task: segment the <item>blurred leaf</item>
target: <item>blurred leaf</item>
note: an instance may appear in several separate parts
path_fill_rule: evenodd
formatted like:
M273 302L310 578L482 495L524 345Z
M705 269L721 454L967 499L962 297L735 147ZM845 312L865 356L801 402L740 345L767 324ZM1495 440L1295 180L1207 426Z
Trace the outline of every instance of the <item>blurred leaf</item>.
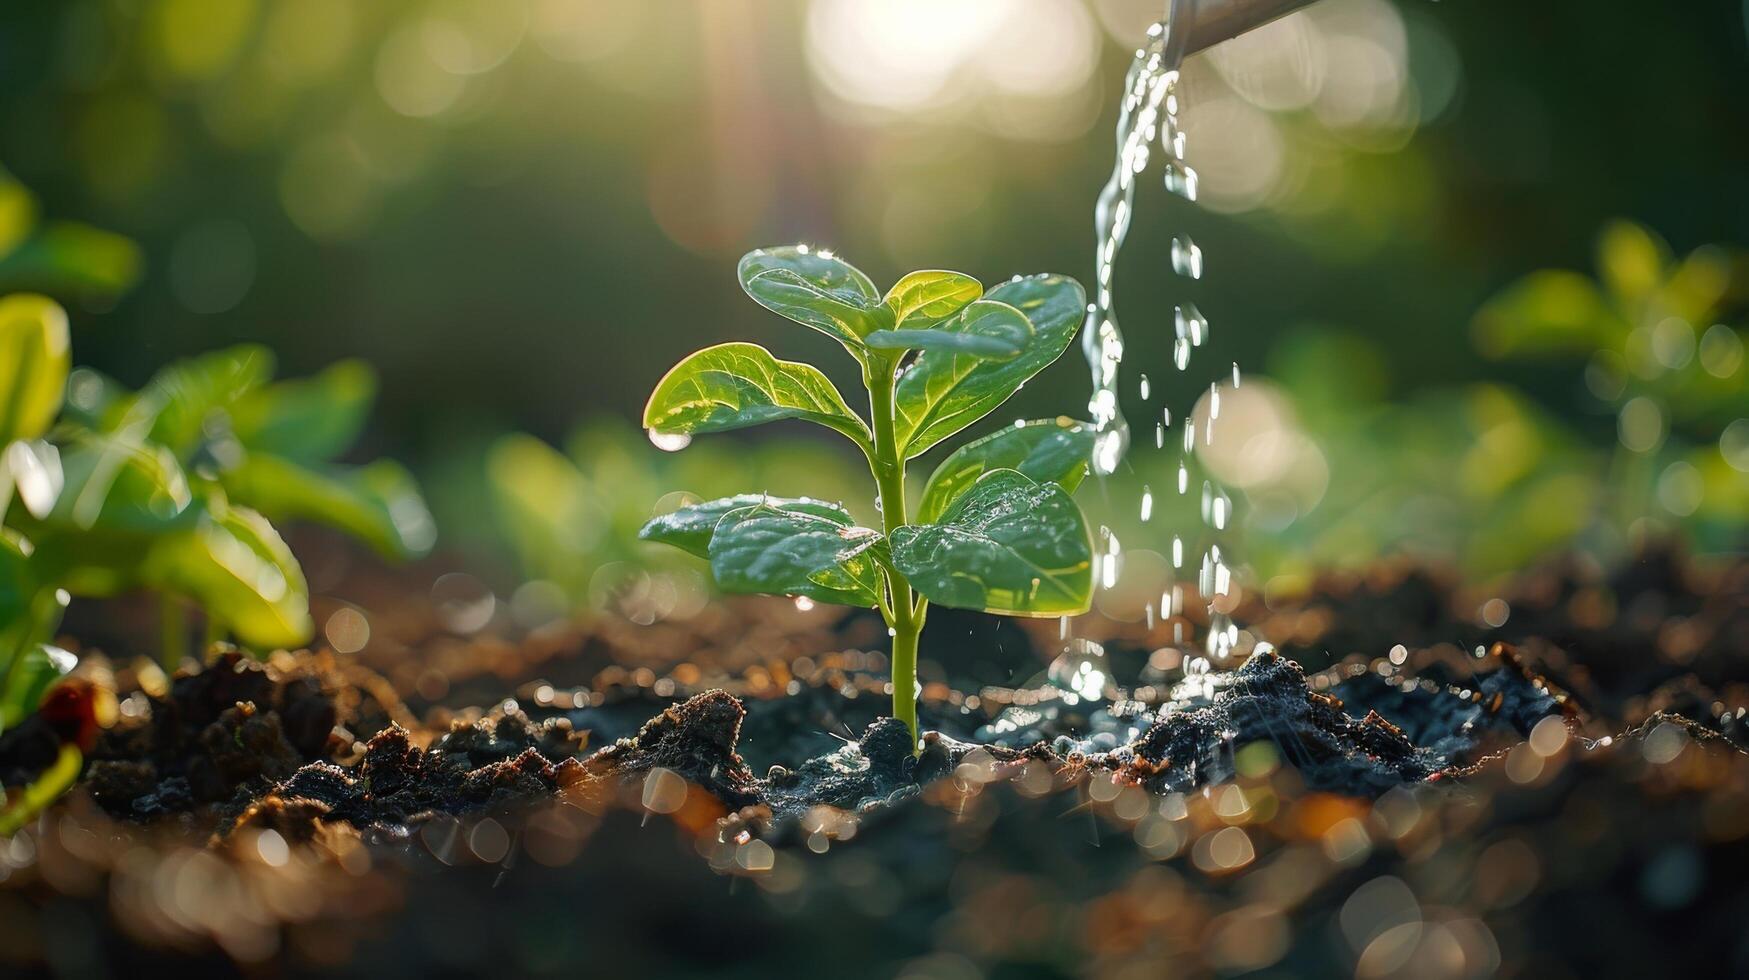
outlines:
M955 500L988 471L1011 468L1034 481L1055 483L1072 493L1086 475L1088 461L1094 448L1095 433L1091 425L1062 418L1029 422L1006 428L960 447L939 465L927 482L918 507L916 524L934 524Z
M426 555L435 541L435 526L413 478L400 464L384 459L356 469L314 469L269 453L249 452L241 463L220 475L228 496L236 503L252 508L274 521L307 520L333 527L361 540L385 557L401 560Z
M80 427L102 431L110 431L117 427L132 400L134 393L112 378L87 367L75 367L69 376L61 419Z
M55 761L14 797L5 801L6 805L0 811L0 837L9 837L23 827L57 799L75 783L82 770L83 756L79 748L71 744L62 744L59 749Z
M0 168L0 261L10 255L28 236L36 222L36 205L33 196L26 188Z
M671 513L653 518L640 529L638 537L643 540L667 544L701 557L709 558L712 538L718 523L729 513L758 506L785 513L807 515L822 518L844 527L854 524L853 518L842 506L806 498L785 498L753 493L721 498L685 506Z
M150 438L171 448L179 459L187 460L205 442L214 436L209 423L221 419L229 436L229 410L271 378L275 365L273 354L261 345L245 344L178 361L159 371L138 395L139 411L155 413Z
M724 592L804 596L821 602L870 608L880 603L881 568L875 556L884 542L879 532L815 514L758 505L728 513L717 524L708 550L713 577Z
M116 435L82 433L63 448L61 460L65 483L53 510L43 521L48 526L84 531L99 530L133 534L156 534L178 526L190 519L191 490L180 466L167 448Z
M854 352L862 348L862 339L874 331L892 326L892 316L866 274L826 252L795 246L751 251L740 260L737 271L742 288L763 307L835 338Z
M33 643L14 659L4 675L4 687L0 691L0 733L12 727L36 710L50 686L68 673L77 663L77 658L65 650L42 643Z
M698 351L680 362L659 382L645 410L644 425L653 431L666 434L688 434L724 431L790 418L806 419L839 431L863 445L868 437L866 429L823 373L808 364L778 360L762 347L746 343L728 343Z
M1629 328L1608 306L1592 282L1578 273L1561 270L1545 270L1529 274L1490 299L1476 315L1472 326L1478 347L1486 356L1495 357L1553 352L1586 352L1618 344Z
M979 300L963 308L955 317L935 328L879 330L868 335L866 342L868 348L886 350L932 350L962 354L981 359L1008 360L1020 354L1032 339L1034 331L1028 319L1012 306L987 300Z
M486 466L493 503L523 562L523 572L534 577L586 583L591 567L585 567L588 553L599 544L605 532L605 516L591 504L590 483L572 460L533 436L514 434L500 438L489 450Z
M29 288L56 294L78 294L111 299L125 292L138 281L143 263L139 247L124 236L79 223L56 221L43 227L32 237L0 259L0 289Z
M1622 307L1636 314L1663 281L1665 268L1670 262L1667 248L1639 224L1618 220L1608 224L1599 236L1598 249L1598 263L1601 279Z
M0 448L18 439L34 439L46 432L60 410L69 370L69 340L66 314L54 301L39 295L21 294L0 298Z
M995 361L944 351L924 351L904 372L897 382L898 439L905 457L916 456L995 409L1034 375L1059 358L1075 335L1084 315L1085 294L1075 281L1063 276L1041 275L1005 282L988 292L985 302L1005 303L1022 312L1035 330L1023 353L1008 361Z
M231 408L233 431L245 448L267 452L306 464L331 460L351 446L363 428L376 395L376 373L361 360L347 360L336 363L311 378L278 382L246 392Z
M1033 616L1076 615L1090 608L1092 590L1092 547L1084 516L1065 490L1053 483L1038 483L1013 470L999 469L986 473L946 511L937 525L906 525L892 532L892 562L916 590L933 603L1006 615Z
M153 587L185 596L203 606L209 614L235 634L245 645L262 650L296 647L308 641L313 629L309 615L307 585L295 558L266 518L256 512L215 501L201 511L197 525L187 531L162 538L154 544L142 567L144 580Z
M22 539L12 532L0 527L0 670L4 669L5 660L16 648L15 644L21 641L26 630L33 599L40 587Z
M895 330L928 329L952 317L983 294L982 286L975 278L956 272L937 270L911 272L900 279L887 293L884 303L892 315Z

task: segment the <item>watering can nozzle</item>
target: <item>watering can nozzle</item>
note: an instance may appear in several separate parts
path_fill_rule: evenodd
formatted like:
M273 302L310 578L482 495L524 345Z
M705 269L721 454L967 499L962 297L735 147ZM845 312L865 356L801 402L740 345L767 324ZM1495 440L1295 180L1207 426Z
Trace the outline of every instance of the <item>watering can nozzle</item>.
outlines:
M1176 0L1171 6L1188 8L1190 23L1183 53L1189 55L1230 39L1310 4L1314 0Z

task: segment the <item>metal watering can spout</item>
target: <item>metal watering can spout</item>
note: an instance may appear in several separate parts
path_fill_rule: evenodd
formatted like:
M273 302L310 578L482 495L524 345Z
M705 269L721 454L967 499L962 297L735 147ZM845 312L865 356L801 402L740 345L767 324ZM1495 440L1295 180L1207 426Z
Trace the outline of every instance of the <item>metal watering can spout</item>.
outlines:
M1244 33L1309 4L1315 0L1175 0L1170 5L1173 15L1186 18L1189 25L1183 36L1184 42L1182 53L1187 56Z

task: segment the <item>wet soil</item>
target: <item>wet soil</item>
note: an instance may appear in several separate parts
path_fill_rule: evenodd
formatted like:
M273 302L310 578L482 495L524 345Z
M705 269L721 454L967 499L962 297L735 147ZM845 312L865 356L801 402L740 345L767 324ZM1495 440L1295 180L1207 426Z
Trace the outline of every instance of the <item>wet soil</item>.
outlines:
M1695 968L1749 972L1745 839L1749 837L1749 766L1742 709L1749 705L1749 562L1703 567L1663 550L1613 574L1570 560L1478 594L1427 568L1395 566L1319 580L1302 598L1254 605L1240 619L1281 644L1214 666L1167 642L1173 624L1091 623L1115 669L1147 682L1091 701L1047 686L975 683L979 649L925 648L938 667L922 698L924 748L915 758L886 710L885 663L867 617L803 616L782 603L736 603L641 629L612 617L509 639L448 636L428 622L359 655L279 654L262 664L231 654L169 680L90 651L86 680L117 690L122 718L92 746L80 788L0 851L0 951L15 968L105 974L148 960L230 969L268 961L281 973L569 972L577 966L672 973L829 969L854 976L1129 975L1236 973L1444 976ZM0 778L15 786L51 759L57 733L36 722L0 736ZM1054 648L1055 623L1003 637L1003 655L1040 668ZM1511 603L1507 628L1486 628L1471 613L1490 597ZM480 690L502 700L470 708Z

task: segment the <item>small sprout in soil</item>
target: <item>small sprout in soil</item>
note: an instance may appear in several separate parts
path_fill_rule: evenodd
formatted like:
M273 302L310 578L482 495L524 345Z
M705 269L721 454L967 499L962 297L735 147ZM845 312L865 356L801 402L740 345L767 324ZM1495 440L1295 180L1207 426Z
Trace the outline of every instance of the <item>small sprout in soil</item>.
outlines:
M725 343L690 354L659 382L645 410L644 424L658 444L785 419L805 419L841 433L862 451L873 475L882 528L859 527L841 505L810 499L750 493L694 504L650 521L639 534L707 558L718 586L729 592L791 595L819 602L879 608L892 633L893 714L907 725L917 747L916 664L918 641L930 603L1009 615L1052 617L1086 612L1092 592L1092 544L1086 520L1070 495L1085 475L1094 437L1092 426L1064 419L1021 422L963 446L939 463L914 507L906 496L906 463L994 410L1065 351L1081 322L1086 297L1074 280L1054 274L1017 278L986 292L975 279L957 272L911 272L882 295L862 272L825 251L796 246L753 251L738 266L742 287L760 306L833 337L858 361L869 400L868 420L857 415L822 371L803 363L783 361L753 343Z

